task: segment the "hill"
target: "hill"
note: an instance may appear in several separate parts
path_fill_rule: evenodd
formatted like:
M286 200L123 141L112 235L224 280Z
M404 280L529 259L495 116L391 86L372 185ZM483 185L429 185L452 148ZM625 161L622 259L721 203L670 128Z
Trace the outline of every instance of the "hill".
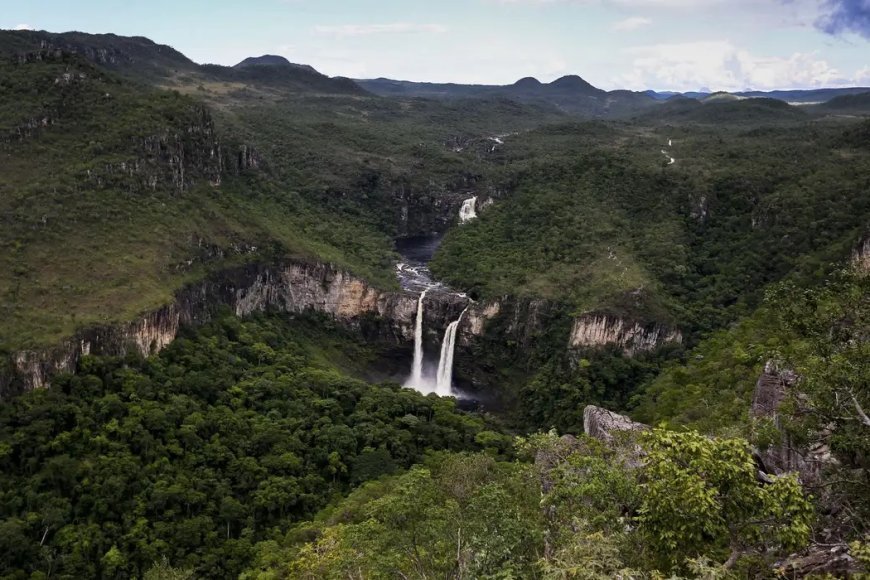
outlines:
M595 87L577 75L569 75L546 84L530 77L522 79L511 85L473 85L420 83L387 79L357 80L358 84L370 92L384 96L430 98L440 99L501 98L551 107L570 114L591 117L618 117L653 106L656 101L647 95L625 91L613 91L609 93Z
M816 112L831 113L848 113L864 115L870 115L870 91L862 93L838 96L813 108Z
M808 119L808 114L802 109L775 99L759 98L751 98L743 99L727 93L718 93L708 97L701 101L679 97L673 97L652 111L641 115L642 122L659 124L664 123L692 123L713 125L736 124L748 125L790 123Z
M456 152L450 140L486 142L486 136L524 130L559 115L512 102L484 100L469 103L389 102L303 67L256 65L236 69L198 65L144 39L35 33L0 32L0 44L6 52L0 59L0 131L4 170L0 176L3 248L2 267L13 274L0 282L4 319L0 339L3 351L50 345L86 326L125 321L167 302L180 286L239 263L294 257L335 263L387 288L395 285L391 237L445 229L454 219L467 191L487 187L476 151ZM72 51L58 48L27 50L43 40L78 42ZM168 80L168 60L189 71ZM153 74L143 75L137 65L147 59ZM111 68L96 64L101 55L110 55ZM192 85L208 76L209 86Z
M195 63L171 47L140 37L123 37L112 34L54 33L39 31L0 31L0 53L17 58L25 58L30 55L48 54L54 51L79 55L94 64L134 81L187 91L200 90L207 93L209 89L222 93L247 86L261 94L274 95L275 90L284 91L336 94L364 94L363 90L347 79L332 79L305 65L293 65L281 57L260 57L247 59L234 67Z

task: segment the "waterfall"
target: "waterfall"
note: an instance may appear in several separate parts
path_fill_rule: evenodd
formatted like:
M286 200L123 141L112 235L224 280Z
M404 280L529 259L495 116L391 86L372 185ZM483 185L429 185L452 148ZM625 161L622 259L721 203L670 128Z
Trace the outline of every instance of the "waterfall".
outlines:
M465 223L477 217L476 210L476 203L477 197L471 197L473 198L466 199L463 203L460 210L459 217L460 223Z
M449 324L446 330L442 344L436 382L436 393L440 396L450 396L452 388L453 363L455 346L455 341L458 328L463 316L468 309L468 306L462 312L457 320Z
M424 301L428 288L421 293L418 301L415 331L415 346L411 377L410 377L405 386L413 388L422 392L424 388L423 381L423 360L424 356L423 347L423 323Z

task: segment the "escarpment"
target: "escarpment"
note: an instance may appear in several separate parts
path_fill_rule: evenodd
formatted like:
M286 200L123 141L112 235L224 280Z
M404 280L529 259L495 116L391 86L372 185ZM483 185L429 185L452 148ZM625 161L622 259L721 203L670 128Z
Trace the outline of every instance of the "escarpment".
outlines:
M379 290L353 275L328 265L292 262L273 266L250 265L216 275L180 290L172 303L148 313L129 323L88 328L54 348L13 353L4 371L0 370L0 396L5 397L17 392L46 387L54 374L73 371L83 355L123 356L130 353L146 356L157 353L175 339L181 326L201 324L211 319L220 308L227 307L240 316L267 311L298 313L309 311L325 313L345 323L386 340L401 342L412 340L416 301L413 296Z
M631 322L620 318L604 315L587 314L575 319L570 339L570 347L574 349L612 345L620 347L629 356L642 352L652 351L665 344L672 343L681 344L683 339L681 332L658 323L643 325L638 322Z
M74 371L83 355L124 356L131 353L141 356L155 355L174 340L183 326L200 325L212 319L221 308L228 308L241 317L261 312L300 314L308 311L326 314L360 333L368 339L403 345L413 341L417 298L416 294L381 290L352 274L323 263L287 262L274 265L249 265L220 273L180 290L171 303L124 324L96 326L81 331L63 343L47 349L14 352L0 372L0 399L16 393L49 386L52 376ZM456 319L465 307L467 301L453 294L436 292L427 298L426 326L431 329L433 341L440 336L447 324Z

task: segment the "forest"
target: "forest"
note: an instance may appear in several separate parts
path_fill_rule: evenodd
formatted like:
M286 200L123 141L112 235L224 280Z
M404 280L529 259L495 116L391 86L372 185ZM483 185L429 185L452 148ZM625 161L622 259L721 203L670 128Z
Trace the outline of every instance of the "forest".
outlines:
M0 370L0 579L113 578L373 579L378 578L519 579L861 577L870 571L870 196L870 123L862 95L804 108L769 99L679 98L602 117L577 115L544 100L512 101L500 93L471 98L382 97L310 69L201 65L144 38L0 31ZM472 308L456 322L455 396L440 397L401 387L423 302L399 290L397 241L424 235L444 236L429 266L437 287ZM119 357L85 353L44 386L21 393L3 390L5 376L49 368L44 353L67 346L85 328L100 334L166 306L206 279L232 301L263 299L264 308L222 309L186 323L162 351L155 338ZM240 266L265 267L290 261L327 265L332 277L365 280L348 293L371 308L358 317L275 309L267 288L252 297L223 275ZM616 338L575 346L571 330L582 317L603 317L636 334L663 328L678 338L633 350ZM364 329L390 300L404 318L377 338ZM459 224L459 207L475 197L476 218ZM616 416L614 429L597 429L590 416ZM442 347L439 327L427 329L428 348ZM327 295L323 304L342 312L345 297Z

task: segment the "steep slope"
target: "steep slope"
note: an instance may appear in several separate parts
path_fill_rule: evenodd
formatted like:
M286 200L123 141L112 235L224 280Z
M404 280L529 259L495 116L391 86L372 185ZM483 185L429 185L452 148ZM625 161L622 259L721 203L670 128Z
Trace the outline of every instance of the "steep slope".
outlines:
M649 135L642 128L581 126L537 130L526 135L523 149L518 146L505 152L516 167L523 167L515 195L448 235L432 265L438 276L485 297L510 293L568 301L579 312L595 311L678 324L704 333L719 326L758 300L761 288L798 268L807 273L815 272L827 262L842 259L870 216L870 207L863 191L870 169L866 151L844 142L843 128L837 125L785 125L761 129L674 127ZM758 103L763 114L771 105L776 114L788 104ZM690 107L690 111L708 110L710 104ZM663 152L677 160L672 166ZM732 104L742 109L746 102Z
M34 53L33 58L0 61L0 127L3 170L0 174L0 236L2 269L12 275L0 278L4 322L0 335L2 349L49 344L88 324L124 321L168 301L177 287L212 270L243 261L270 259L275 256L316 257L342 264L386 285L391 285L388 240L362 225L342 221L340 216L321 215L291 188L280 188L270 177L260 154L243 142L219 134L208 110L190 98L131 84L97 68L72 53Z

